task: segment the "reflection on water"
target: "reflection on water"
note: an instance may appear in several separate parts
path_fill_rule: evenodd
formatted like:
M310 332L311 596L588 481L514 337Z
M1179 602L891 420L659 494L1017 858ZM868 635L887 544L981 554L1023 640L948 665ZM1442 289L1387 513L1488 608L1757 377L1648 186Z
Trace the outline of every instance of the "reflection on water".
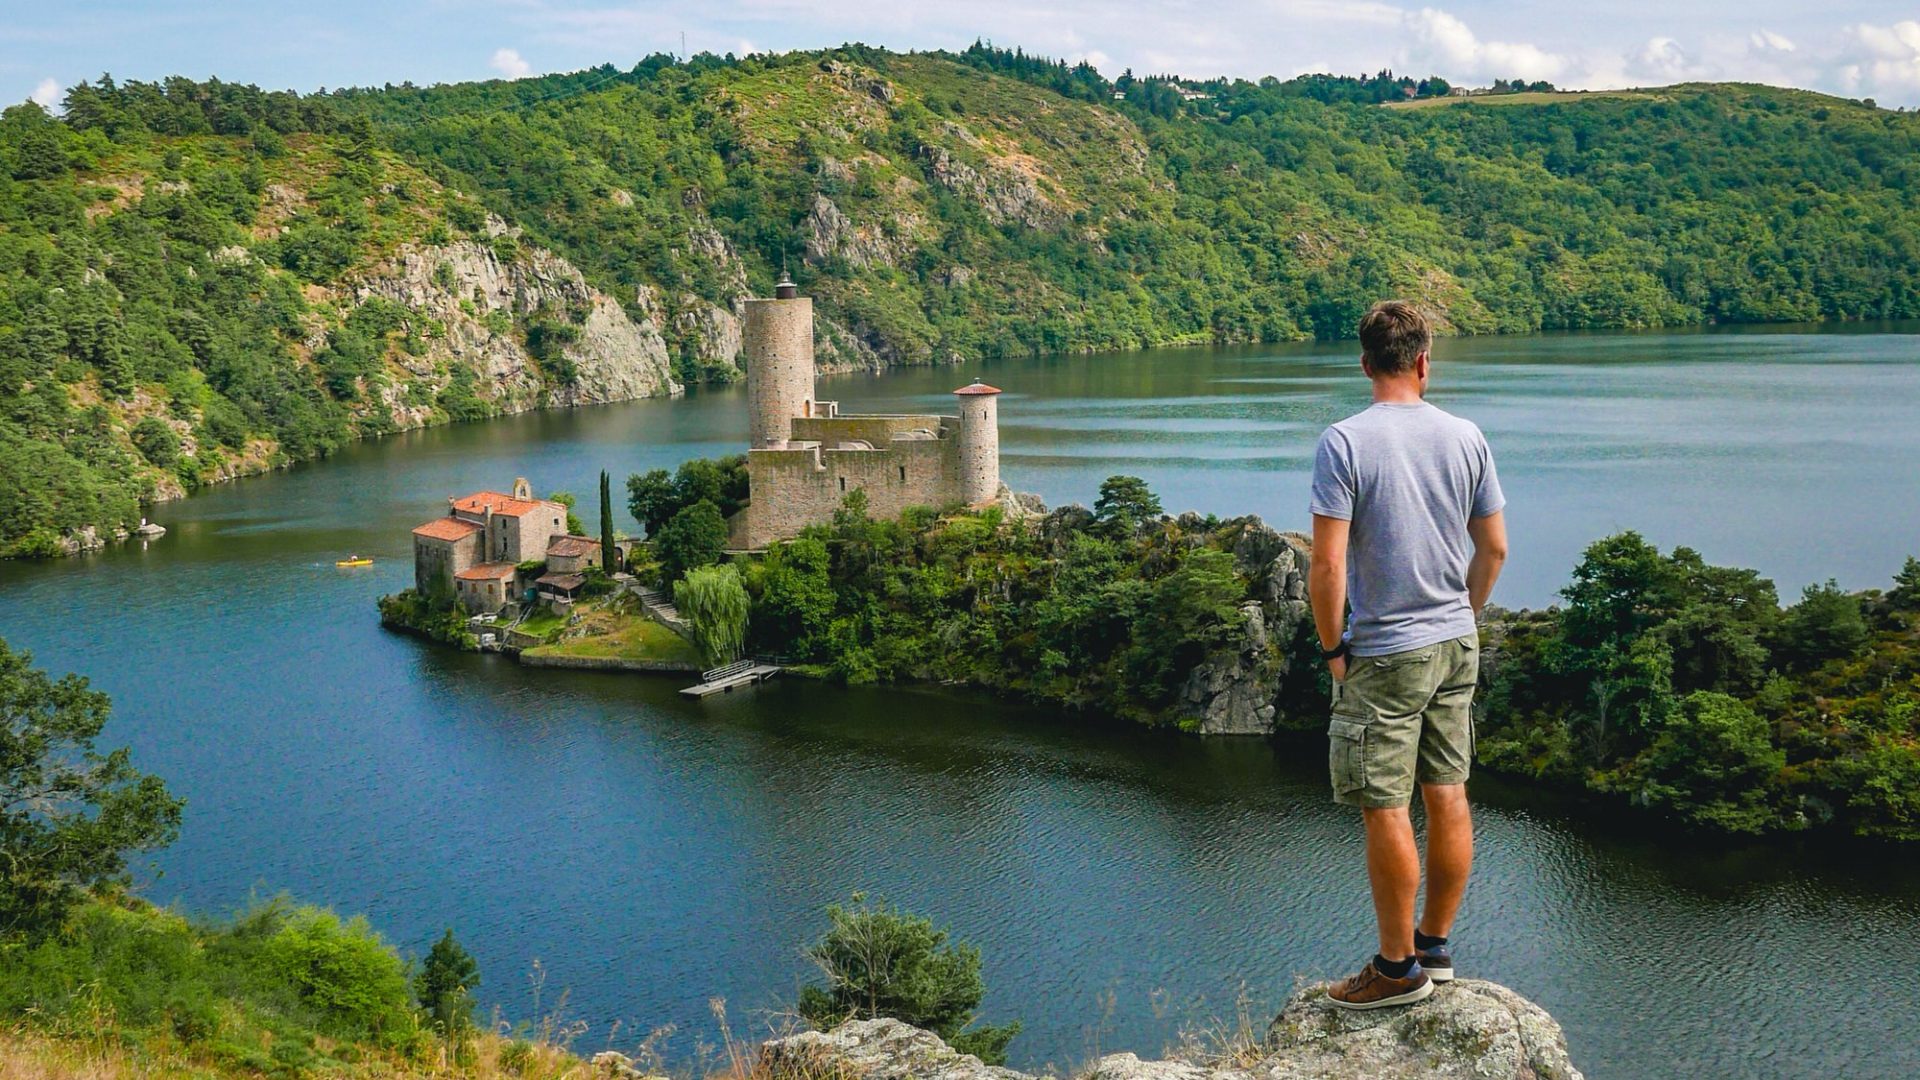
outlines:
M200 911L227 909L258 887L361 911L417 952L450 923L483 962L482 997L524 1016L533 958L596 1031L679 1023L682 1053L707 1029L707 998L726 996L736 1018L788 1002L808 972L797 946L820 931L822 906L862 888L947 921L986 954L989 1020L1024 1019L1016 1064L1075 1063L1100 1050L1158 1051L1183 1020L1229 1012L1240 989L1276 1003L1299 977L1342 972L1368 953L1370 932L1356 821L1325 799L1323 747L1306 743L1203 742L1069 720L974 697L786 682L694 705L668 680L524 670L501 658L454 655L379 631L370 602L409 576L407 530L449 494L526 475L541 488L591 493L599 468L621 474L733 449L745 434L740 395L731 391L409 434L160 508L166 539L60 563L0 566L0 633L53 669L85 671L117 700L110 735L189 798L187 826L147 893ZM1481 780L1480 859L1459 932L1465 969L1515 985L1561 1018L1589 1075L1912 1075L1920 1010L1888 948L1920 934L1920 859L1888 848L1728 845L1597 825L1577 806ZM1742 333L1443 341L1434 398L1486 427L1512 498L1517 557L1502 600L1546 602L1586 541L1622 525L1778 576L1785 590L1833 574L1850 586L1883 582L1920 536L1920 428L1904 418L1920 387L1909 336ZM1302 525L1309 451L1318 428L1363 403L1343 349L1305 348L1164 353L1000 364L1007 479L1054 502L1089 499L1100 478L1121 469L1145 475L1175 508L1260 513L1283 527ZM973 370L833 379L833 393L851 409L937 408ZM377 556L364 570L332 566L347 551Z

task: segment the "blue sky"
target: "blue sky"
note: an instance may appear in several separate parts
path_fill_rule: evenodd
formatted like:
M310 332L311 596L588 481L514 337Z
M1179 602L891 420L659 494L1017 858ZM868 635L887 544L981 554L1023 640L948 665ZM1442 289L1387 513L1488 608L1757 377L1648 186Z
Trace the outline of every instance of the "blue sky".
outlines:
M644 0L327 0L283 3L266 0L0 0L0 101L57 101L60 89L103 72L141 80L182 73L298 90L407 81L424 84L571 70L607 61L625 66L652 52L704 51L740 52L819 47L854 40L897 48L958 48L979 37L1063 58L1090 60L1111 77L1125 68L1197 76L1289 76L1306 71L1435 73L1472 84L1515 75L1589 88L1660 84L1693 79L1745 79L1874 98L1884 105L1920 106L1920 3L1792 3L1781 0L1735 0L1564 4L1507 0L1442 0L1435 6L1350 0L1167 0L1157 3L1081 0Z

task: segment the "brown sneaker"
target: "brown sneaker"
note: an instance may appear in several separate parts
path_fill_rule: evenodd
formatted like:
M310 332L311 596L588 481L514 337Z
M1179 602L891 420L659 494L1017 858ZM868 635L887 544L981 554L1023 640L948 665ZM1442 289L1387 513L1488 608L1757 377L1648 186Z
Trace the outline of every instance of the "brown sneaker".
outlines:
M1454 967L1449 945L1441 944L1428 949L1416 949L1416 958L1420 966L1435 983L1444 983L1452 981L1454 977Z
M1405 978L1391 978L1381 973L1371 959L1357 975L1330 985L1327 996L1338 1007L1353 1010L1368 1010L1418 1002L1431 995L1434 985L1432 979L1416 962Z

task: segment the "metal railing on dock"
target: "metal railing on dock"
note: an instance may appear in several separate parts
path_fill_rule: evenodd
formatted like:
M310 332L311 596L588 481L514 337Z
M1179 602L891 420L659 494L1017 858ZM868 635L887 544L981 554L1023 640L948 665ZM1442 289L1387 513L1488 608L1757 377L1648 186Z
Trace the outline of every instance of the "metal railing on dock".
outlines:
M683 689L681 693L686 696L700 698L718 693L729 692L737 687L759 683L780 674L783 665L764 658L753 658L738 661L702 672L700 684Z

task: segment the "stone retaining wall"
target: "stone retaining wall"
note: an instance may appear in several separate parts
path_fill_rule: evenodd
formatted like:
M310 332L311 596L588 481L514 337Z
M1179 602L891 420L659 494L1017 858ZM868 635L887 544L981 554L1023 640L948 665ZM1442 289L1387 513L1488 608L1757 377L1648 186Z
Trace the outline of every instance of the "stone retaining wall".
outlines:
M533 655L523 652L518 655L519 662L526 666L583 670L654 673L699 673L702 669L697 665L682 661L652 660L636 660L608 657L582 657L558 655Z

